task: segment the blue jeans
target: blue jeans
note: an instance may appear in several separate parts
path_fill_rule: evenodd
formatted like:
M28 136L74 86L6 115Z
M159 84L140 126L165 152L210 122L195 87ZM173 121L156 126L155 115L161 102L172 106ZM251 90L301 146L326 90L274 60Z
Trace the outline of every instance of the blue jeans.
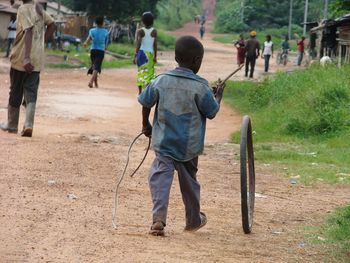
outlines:
M153 204L153 208L152 212L153 216L153 223L159 221L166 223L170 192L175 170L178 172L179 182L183 201L185 206L186 216L186 226L191 227L196 227L201 224L200 211L200 186L196 178L198 162L198 157L186 162L181 162L171 159L173 158L162 156L156 153L156 157L151 167L149 179L149 183Z

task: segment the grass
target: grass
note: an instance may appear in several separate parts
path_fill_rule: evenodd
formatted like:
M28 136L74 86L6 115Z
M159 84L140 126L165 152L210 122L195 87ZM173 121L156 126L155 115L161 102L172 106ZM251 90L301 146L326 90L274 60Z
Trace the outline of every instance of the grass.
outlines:
M279 73L275 76L260 83L244 81L240 82L229 82L225 95L225 101L244 114L249 114L252 118L253 123L256 157L257 162L273 164L279 172L289 177L297 178L300 183L309 184L318 182L346 184L350 183L350 82L348 77L350 73L350 66L340 69L333 67L323 68L319 66L314 66L305 71L299 71L292 74L284 73ZM239 142L239 132L232 135L233 142Z
M57 56L62 57L62 62L58 63L50 63L46 66L50 68L68 69L90 67L91 62L90 61L90 55L88 51L83 49L79 52L75 51L75 47L71 46L68 50L69 52L58 50L48 50L48 54ZM114 59L109 61L105 59L103 62L102 67L106 69L113 68L120 68L129 66L133 65L132 58L128 59ZM124 44L113 44L108 47L110 51L121 54L126 55L131 55L134 51L132 45ZM68 54L68 61L64 62L63 57ZM74 63L69 62L73 58Z
M310 241L312 244L321 248L323 252L323 257L327 257L322 262L350 263L350 206L345 207L339 208L328 217L328 219L324 225L320 227L313 227L306 229L310 236L309 237Z
M314 64L308 70L291 73L279 73L274 76L259 83L246 81L236 82L229 82L225 94L225 101L243 114L251 115L254 134L255 157L257 162L261 164L272 164L278 173L304 184L326 183L333 184L350 184L350 64L340 69L334 66L324 68ZM311 239L318 246L326 260L321 262L350 262L350 205L334 212L322 229L310 227L313 231ZM241 138L238 132L232 135L232 141L238 143Z
M90 67L90 59L89 50L82 49L79 53L74 46L70 46L67 51L55 50L48 50L48 54L57 56L62 57L62 62L58 63L50 63L45 66L50 68L63 69L72 69L77 68ZM114 53L132 57L129 59L124 59L104 60L102 67L106 69L111 68L118 68L125 67L133 65L132 58L135 51L135 45L128 43L119 43L117 44L113 43L108 46L108 50ZM158 50L165 50L174 49L175 47L176 38L170 35L166 32L162 30L158 30ZM74 63L71 63L70 59L64 63L63 59L66 54L70 58L74 58Z

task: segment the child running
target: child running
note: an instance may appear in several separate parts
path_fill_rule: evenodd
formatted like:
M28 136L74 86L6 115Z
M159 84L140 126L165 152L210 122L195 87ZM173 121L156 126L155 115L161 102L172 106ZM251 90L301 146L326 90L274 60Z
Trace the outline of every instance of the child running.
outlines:
M84 44L85 48L91 41L92 43L90 53L91 63L91 67L88 71L88 74L92 74L92 76L89 83L88 82L88 87L93 88L93 85L95 85L95 88L98 88L98 73L101 73L102 65L106 48L108 43L109 35L108 31L103 27L104 23L104 17L97 17L95 21L97 27L90 29L88 37Z
M200 209L200 185L197 180L198 156L203 152L205 135L206 119L213 119L219 110L223 92L225 86L220 84L214 91L210 89L207 81L195 74L199 71L203 59L204 51L202 44L195 38L191 36L183 36L176 42L175 53L175 59L179 66L175 69L160 75L139 95L139 101L143 107L142 113L143 117L143 131L145 135L153 138L153 146L156 156L150 170L149 181L153 204L153 222L149 234L157 236L163 236L166 223L170 191L175 170L178 172L179 182L186 213L186 231L196 231L205 225L207 221L206 215ZM149 119L151 108L156 105L152 128Z
M142 22L145 26L137 31L136 36L136 50L134 60L134 64L137 64L138 68L137 84L138 88L140 94L145 87L154 79L155 75L155 70L154 68L157 61L157 31L153 27L154 17L151 12L145 12L142 16Z

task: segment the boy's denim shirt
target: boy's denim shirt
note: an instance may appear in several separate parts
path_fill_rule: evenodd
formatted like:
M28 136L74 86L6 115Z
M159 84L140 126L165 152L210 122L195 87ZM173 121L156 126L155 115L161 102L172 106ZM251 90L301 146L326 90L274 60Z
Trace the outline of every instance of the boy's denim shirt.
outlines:
M156 104L155 114L154 114L152 135L153 147L156 153L161 155L170 157L175 160L183 162L188 161L200 155L203 151L206 126L206 118L211 119L215 117L220 107L215 98L213 93L206 80L198 76L188 69L184 68L176 68L176 69L160 75L140 94L138 100L144 107L151 108Z

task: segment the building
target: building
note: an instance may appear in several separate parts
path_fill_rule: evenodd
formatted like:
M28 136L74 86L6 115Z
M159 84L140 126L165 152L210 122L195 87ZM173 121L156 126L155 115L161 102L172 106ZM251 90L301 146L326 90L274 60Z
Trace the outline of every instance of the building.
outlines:
M336 19L332 19L323 21L320 25L311 29L311 33L321 35L319 50L320 58L324 56L328 56L334 59L337 59L339 66L345 63L350 63L350 14L345 15Z
M12 15L16 15L17 11L17 9L13 8L9 3L9 1L0 1L0 45L2 46L5 41L7 38L8 33L8 29L7 29Z

